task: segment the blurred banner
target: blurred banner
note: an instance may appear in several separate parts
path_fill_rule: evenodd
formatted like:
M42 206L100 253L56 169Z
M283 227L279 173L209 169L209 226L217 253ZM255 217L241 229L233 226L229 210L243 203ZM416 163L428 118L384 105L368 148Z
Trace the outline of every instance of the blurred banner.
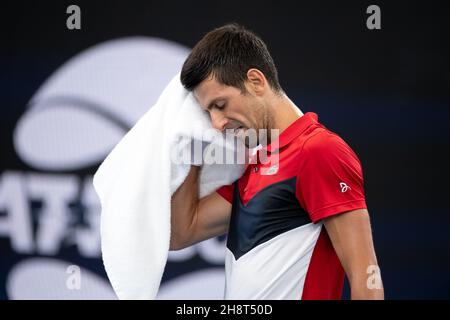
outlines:
M364 170L367 201L371 215L376 248L388 299L413 299L450 298L450 215L448 202L450 94L449 23L441 2L418 6L411 2L378 3L382 13L381 30L369 30L366 25L368 2L353 2L341 7L334 2L301 4L246 2L232 0L219 3L201 2L194 5L186 2L159 1L77 2L80 14L80 28L69 28L69 1L21 3L7 3L6 49L0 55L1 76L0 145L0 299L116 299L105 273L101 258L99 228L100 204L92 185L92 177L97 167L117 142L155 102L165 85L179 71L192 46L209 30L230 21L242 23L263 37L271 51L278 66L281 84L289 96L304 112L318 112L320 121L346 139L360 157ZM222 299L224 288L224 236L170 254L158 299Z
M1 176L1 205L6 214L0 221L1 235L10 239L10 250L1 253L5 261L19 261L9 266L5 286L7 297L14 299L51 298L55 299L110 299L115 297L102 269L99 230L100 204L92 184L92 167L96 167L119 140L155 102L165 86L181 68L189 49L177 43L157 38L145 37L127 37L100 43L79 53L64 63L46 79L29 101L25 111L18 120L13 132L14 151L29 168L28 170L5 170ZM159 297L165 299L180 298L222 298L224 278L223 268L224 248L221 241L213 239L185 250L171 253L168 261L180 264L191 259L196 254L204 261L183 268L183 272L196 271L167 282L161 289Z

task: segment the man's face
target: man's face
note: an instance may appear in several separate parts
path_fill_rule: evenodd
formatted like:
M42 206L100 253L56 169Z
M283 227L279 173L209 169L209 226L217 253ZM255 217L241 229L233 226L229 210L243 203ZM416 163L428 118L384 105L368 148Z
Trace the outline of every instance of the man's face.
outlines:
M254 129L258 132L259 129L268 129L267 112L263 99L253 94L251 90L247 86L247 92L243 94L239 88L221 84L213 77L208 77L197 86L194 90L194 94L199 103L209 114L214 128L223 132L227 129L233 129L236 136L244 141L249 148L247 140L245 138L245 134L248 129Z

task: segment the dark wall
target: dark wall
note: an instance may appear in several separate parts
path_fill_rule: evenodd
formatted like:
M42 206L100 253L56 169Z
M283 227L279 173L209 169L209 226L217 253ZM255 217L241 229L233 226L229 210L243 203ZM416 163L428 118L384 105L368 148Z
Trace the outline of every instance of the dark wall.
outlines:
M278 67L281 83L287 93L302 110L318 112L320 121L346 139L360 157L364 170L367 201L372 218L375 243L384 281L387 298L450 298L450 211L447 204L449 173L450 68L449 21L445 2L431 1L416 3L409 1L374 2L381 7L382 30L367 30L366 25L366 9L373 1L340 2L336 1L229 1L75 1L82 8L82 30L70 31L65 26L67 16L64 10L74 1L47 1L13 2L6 4L2 17L4 37L0 58L1 81L0 138L0 173L5 170L22 170L28 168L16 155L11 141L13 129L32 95L50 74L73 55L97 43L110 39L134 35L141 35L164 38L192 47L206 31L229 21L242 23L257 33L266 41ZM0 237L0 250L9 250L9 240ZM0 270L2 280L7 271L6 262Z

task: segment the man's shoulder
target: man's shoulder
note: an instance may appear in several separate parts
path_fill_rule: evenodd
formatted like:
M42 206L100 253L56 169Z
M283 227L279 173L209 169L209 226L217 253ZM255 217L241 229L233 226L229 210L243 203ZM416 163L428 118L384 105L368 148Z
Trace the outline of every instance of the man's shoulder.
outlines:
M311 131L308 135L304 140L302 144L302 153L308 155L312 155L314 156L324 154L332 154L338 152L347 151L354 152L351 148L344 140L344 139L337 134L323 127Z

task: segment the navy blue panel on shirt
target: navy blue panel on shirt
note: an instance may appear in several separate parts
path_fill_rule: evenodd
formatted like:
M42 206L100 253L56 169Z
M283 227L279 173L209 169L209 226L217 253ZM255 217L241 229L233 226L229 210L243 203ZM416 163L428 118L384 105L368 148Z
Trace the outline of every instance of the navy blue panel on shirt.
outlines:
M311 223L311 219L299 203L295 194L296 176L270 185L259 191L245 206L242 202L237 183L235 183L233 201L227 243L227 247L233 254L236 260L257 246L285 232L306 224Z

